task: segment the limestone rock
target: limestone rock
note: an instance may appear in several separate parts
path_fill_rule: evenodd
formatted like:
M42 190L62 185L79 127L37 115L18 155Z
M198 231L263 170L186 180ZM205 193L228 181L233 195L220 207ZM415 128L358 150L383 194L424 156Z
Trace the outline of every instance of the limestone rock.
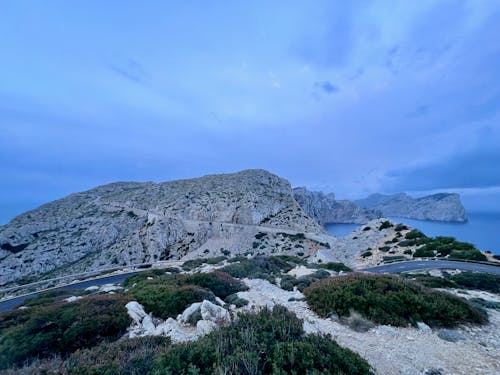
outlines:
M226 322L230 321L230 315L228 311L222 307L218 306L207 300L204 300L201 304L200 309L201 315L203 320L205 320L220 324Z
M321 192L310 191L303 187L293 189L294 198L306 213L313 218L319 223L323 225L329 223L352 223L363 224L371 220L382 217L381 213L375 210L363 208L347 200L335 200L334 193L326 194L326 195Z
M417 322L417 327L420 331L428 333L431 333L432 331L432 330L428 325L423 322Z
M203 336L208 334L216 330L218 327L217 323L207 320L199 320L196 325L196 329L197 333L199 336Z
M246 170L238 173L206 176L199 178L159 183L119 182L97 187L91 190L73 194L20 215L4 226L0 227L0 286L27 276L34 276L51 271L56 276L149 262L219 256L223 254L239 255L251 249L256 235L261 232L276 235L281 232L290 234L309 233L319 236L319 241L305 241L301 249L292 247L286 251L293 255L300 251L306 255L318 249L318 244L331 238L322 227L304 212L294 198L289 182L264 170ZM273 242L263 243L259 245L259 253L269 254L276 249Z
M364 199L353 201L357 204L368 209L379 210L383 216L405 217L421 220L452 221L461 222L466 221L466 216L465 209L461 202L459 194L453 193L440 193L418 198L413 198L404 193L391 195L373 194Z
M143 306L136 301L130 301L132 302L128 302L125 306L128 314L136 325L141 325L142 321L147 314L144 310Z

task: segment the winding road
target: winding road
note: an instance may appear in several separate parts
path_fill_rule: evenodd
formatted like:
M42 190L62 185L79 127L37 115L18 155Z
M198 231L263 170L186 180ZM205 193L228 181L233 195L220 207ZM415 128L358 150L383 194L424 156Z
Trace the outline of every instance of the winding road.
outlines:
M430 269L455 269L467 271L473 271L489 273L500 275L500 266L477 263L461 262L457 261L435 260L425 260L423 261L409 261L393 263L359 270L357 271L376 273L396 273L419 270ZM82 290L91 286L101 286L107 284L114 284L122 282L127 278L142 271L131 271L122 274L107 276L75 283L55 288L49 290ZM0 302L0 313L11 310L29 298L34 298L44 291L40 291L5 300Z

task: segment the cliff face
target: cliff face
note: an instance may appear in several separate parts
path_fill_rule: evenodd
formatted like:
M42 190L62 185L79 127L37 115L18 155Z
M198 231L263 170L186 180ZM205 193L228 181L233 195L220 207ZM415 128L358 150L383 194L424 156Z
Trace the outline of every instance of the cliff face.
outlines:
M326 195L321 192L308 191L305 187L293 188L293 194L295 199L308 215L315 219L319 223L323 225L329 223L350 223L363 224L371 220L381 217L381 213L375 210L363 208L347 200L335 200L334 193L326 194Z
M461 202L459 195L454 193L441 193L414 199L403 192L398 194L390 195L374 194L364 199L355 201L355 203L366 208L380 210L384 216L390 216L403 217L422 220L453 221L460 222L466 221L466 216L465 209Z
M57 275L79 272L114 266L202 256L206 257L259 251L263 253L294 251L298 249L286 243L284 233L314 233L318 241L304 239L300 249L305 255L317 249L325 238L326 243L330 237L322 228L302 210L292 196L292 190L288 181L263 170L247 170L238 173L222 175L211 175L195 179L174 181L162 183L142 183L124 182L108 184L88 191L74 194L20 215L0 229L0 285L28 276L32 277L47 272ZM255 248L255 235L260 232L267 233L266 241Z

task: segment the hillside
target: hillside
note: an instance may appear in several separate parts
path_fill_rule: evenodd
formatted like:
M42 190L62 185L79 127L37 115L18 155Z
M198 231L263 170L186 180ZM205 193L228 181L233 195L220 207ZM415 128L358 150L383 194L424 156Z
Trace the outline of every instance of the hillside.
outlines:
M323 228L306 214L294 200L289 182L264 170L247 170L233 174L211 175L193 179L156 183L119 182L97 187L88 191L73 194L20 215L0 229L0 286L21 279L32 280L47 272L52 276L98 269L116 265L124 265L158 261L227 255L282 252L307 256L333 239Z
M442 193L430 195L419 198L413 198L404 193L400 193L392 195L373 194L364 199L353 201L359 206L380 211L384 217L390 216L411 218L421 220L451 221L462 222L466 221L466 216L465 209L461 202L459 195L454 193Z
M350 223L363 224L371 220L379 218L382 216L380 212L376 210L361 207L350 201L346 200L336 200L334 193L325 194L321 192L310 191L303 187L293 188L293 193L296 200L308 215L313 218L322 225L330 223Z

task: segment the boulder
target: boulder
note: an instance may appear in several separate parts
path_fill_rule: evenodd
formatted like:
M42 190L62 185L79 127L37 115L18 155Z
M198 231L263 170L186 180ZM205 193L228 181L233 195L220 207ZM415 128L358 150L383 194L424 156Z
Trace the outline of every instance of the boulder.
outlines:
M214 322L219 324L230 321L230 315L228 311L222 307L218 306L207 300L204 300L201 305L200 308L202 319Z
M133 320L134 324L140 326L142 322L142 321L147 314L144 310L143 306L136 301L131 301L125 305L128 314L131 318Z

